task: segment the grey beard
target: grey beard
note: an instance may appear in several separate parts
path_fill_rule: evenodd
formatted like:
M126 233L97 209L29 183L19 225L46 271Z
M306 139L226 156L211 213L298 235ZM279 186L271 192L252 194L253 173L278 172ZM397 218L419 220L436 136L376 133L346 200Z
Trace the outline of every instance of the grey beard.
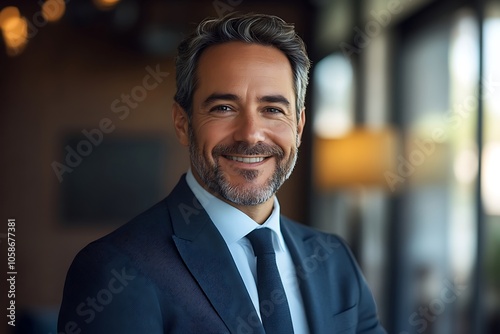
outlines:
M265 144L258 144L251 147L243 141L230 146L217 145L212 151L215 163L213 166L209 166L200 151L194 134L190 125L189 130L189 136L190 142L189 147L190 155L193 167L203 182L211 192L234 204L246 206L253 206L261 204L270 199L290 176L296 164L298 153L298 149L294 148L290 158L284 162L284 151L278 146L272 146ZM251 155L273 155L276 159L276 167L274 173L265 185L261 187L248 189L244 189L230 184L225 176L218 163L219 159L222 155L232 155L230 154ZM240 175L244 177L248 182L255 180L259 175L259 171L253 170L241 170Z

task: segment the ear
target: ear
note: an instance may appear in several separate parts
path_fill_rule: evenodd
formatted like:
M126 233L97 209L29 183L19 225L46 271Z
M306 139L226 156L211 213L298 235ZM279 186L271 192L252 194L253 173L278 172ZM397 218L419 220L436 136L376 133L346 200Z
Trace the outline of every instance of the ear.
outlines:
M298 147L299 145L300 147L302 134L305 126L306 119L305 112L305 108L303 108L300 113L300 117L298 120L297 130L298 142Z
M185 146L189 146L189 121L188 116L184 109L175 101L172 107L172 116L175 129L176 135L181 145Z

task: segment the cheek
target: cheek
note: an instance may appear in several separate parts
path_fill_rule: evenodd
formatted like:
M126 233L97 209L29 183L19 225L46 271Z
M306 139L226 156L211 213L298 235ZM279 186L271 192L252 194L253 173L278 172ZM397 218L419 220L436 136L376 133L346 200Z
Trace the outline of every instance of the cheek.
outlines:
M286 152L290 151L297 146L297 129L295 124L289 124L283 123L278 126L276 126L272 129L273 141L278 145Z
M223 134L224 132L219 128L215 126L209 125L205 125L205 126L194 129L196 136L197 144L198 148L205 157L212 159L212 151L216 145L222 142L223 138L224 138Z

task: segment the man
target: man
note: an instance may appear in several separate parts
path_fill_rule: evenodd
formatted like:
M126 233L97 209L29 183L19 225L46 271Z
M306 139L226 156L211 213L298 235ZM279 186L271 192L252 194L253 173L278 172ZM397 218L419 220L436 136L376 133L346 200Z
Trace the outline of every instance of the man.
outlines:
M291 26L277 17L252 14L205 21L179 46L177 62L177 91L173 108L173 121L179 142L189 148L191 167L167 198L109 235L90 244L77 255L68 273L59 319L59 331L65 333L268 333L385 333L378 320L372 296L349 250L339 238L302 226L280 215L276 192L293 171L305 121L304 102L310 64L302 41Z

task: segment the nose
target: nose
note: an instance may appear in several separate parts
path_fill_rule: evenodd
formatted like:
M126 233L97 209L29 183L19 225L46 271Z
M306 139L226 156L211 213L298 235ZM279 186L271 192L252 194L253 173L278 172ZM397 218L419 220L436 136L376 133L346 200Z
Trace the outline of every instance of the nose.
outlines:
M261 117L258 112L243 111L236 119L237 125L234 134L234 140L237 141L245 142L250 145L256 144L265 140L264 130L264 124L260 118Z

